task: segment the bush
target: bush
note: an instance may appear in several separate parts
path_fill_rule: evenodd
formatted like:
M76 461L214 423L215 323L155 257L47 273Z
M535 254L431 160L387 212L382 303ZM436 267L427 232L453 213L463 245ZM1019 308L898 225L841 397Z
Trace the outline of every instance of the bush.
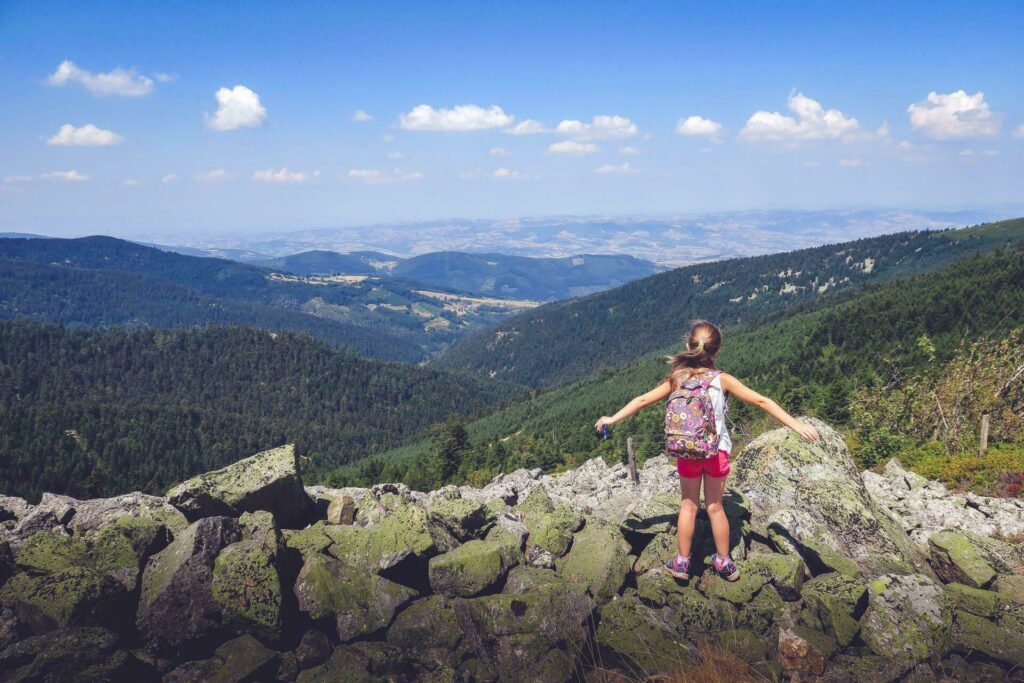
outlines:
M1021 496L1021 486L1024 481L1024 444L999 444L990 448L984 457L970 453L950 454L941 443L929 442L920 446L902 451L896 456L909 469L930 479L937 479L955 488L989 496L1016 497Z

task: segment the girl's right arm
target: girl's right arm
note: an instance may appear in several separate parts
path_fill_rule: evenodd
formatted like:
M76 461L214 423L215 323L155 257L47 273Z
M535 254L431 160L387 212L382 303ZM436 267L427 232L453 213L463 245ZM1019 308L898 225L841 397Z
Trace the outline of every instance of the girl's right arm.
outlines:
M612 416L603 416L594 424L596 431L601 431L603 426L616 423L638 412L644 408L668 397L671 392L671 386L670 381L666 380L650 391L634 398L622 408Z
M722 389L726 392L749 404L758 407L781 423L795 432L808 441L817 441L819 436L815 428L794 418L774 401L745 386L740 380L726 373L721 373L721 381Z

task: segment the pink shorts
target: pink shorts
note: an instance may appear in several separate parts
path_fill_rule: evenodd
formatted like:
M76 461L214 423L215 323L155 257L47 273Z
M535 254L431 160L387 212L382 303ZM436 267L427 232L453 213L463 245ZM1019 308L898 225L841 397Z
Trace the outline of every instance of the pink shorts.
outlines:
M700 460L677 458L677 468L680 478L696 478L705 474L711 477L719 478L727 476L730 471L730 454L722 449L715 456Z

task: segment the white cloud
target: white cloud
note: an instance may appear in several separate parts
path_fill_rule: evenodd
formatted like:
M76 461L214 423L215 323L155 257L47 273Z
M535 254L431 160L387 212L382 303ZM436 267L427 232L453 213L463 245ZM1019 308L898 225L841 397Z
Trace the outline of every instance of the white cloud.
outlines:
M526 119L515 125L504 129L503 132L514 135L523 135L553 132L544 126L541 122L531 119Z
M177 74L161 73L155 73L154 77L157 81L166 83L176 81L178 78Z
M276 171L272 169L254 172L252 177L254 181L269 183L299 183L314 179L319 177L320 171L308 172L293 172L283 167Z
M237 85L230 89L222 87L216 91L215 96L218 102L218 108L214 115L204 114L207 126L217 131L226 131L246 127L254 127L262 124L266 116L266 108L261 104L258 94L243 85Z
M722 124L712 120L695 115L684 118L680 118L677 123L676 132L678 135L704 137L711 139L717 139L722 129Z
M143 184L140 180L132 178L128 178L121 182L122 186L129 187L141 186Z
M635 147L631 146L623 146L618 149L620 154L627 156L635 156L641 154L641 150Z
M980 91L970 96L963 89L955 92L944 94L930 92L924 101L909 105L908 110L911 126L930 138L942 140L948 139L993 137L998 134L999 120L994 116Z
M178 182L181 178L175 173L169 173L162 177L161 182L166 184Z
M107 73L93 73L79 68L72 61L66 60L59 65L55 72L48 77L47 83L54 86L62 86L72 83L78 83L95 95L111 95L131 97L143 96L149 94L153 88L153 80L138 74L133 70L126 70L119 68Z
M839 161L839 165L846 168L859 168L864 166L864 161L859 158L851 158L849 159L842 159Z
M4 183L18 183L31 182L34 178L30 175L11 175L3 177Z
M494 105L486 109L473 104L457 105L450 109L435 109L429 105L423 104L415 107L409 112L400 115L400 127L406 130L427 131L472 131L507 127L512 124L514 117L504 112L501 107Z
M629 163L626 162L620 165L616 165L608 164L595 168L593 172L600 174L626 174L634 172Z
M501 179L519 179L525 177L520 171L502 167L495 170L492 174L494 178Z
M579 142L571 140L567 140L550 144L547 150L549 154L574 155L579 155L592 154L598 152L599 148L596 144Z
M368 169L353 169L349 170L345 177L350 181L359 182L369 185L387 185L398 182L409 182L421 180L424 176L421 172L414 172L408 173L396 168L391 172Z
M395 160L405 158L405 155L401 152L397 151L387 152L387 158Z
M907 140L901 140L896 146L901 150L908 150L913 147L912 143Z
M57 133L47 140L47 144L59 146L110 146L119 144L124 140L121 136L111 131L102 129L90 123L78 128L70 124L63 124Z
M802 166L805 168L819 168L822 164L818 161L814 160L803 161Z
M1018 139L1024 139L1024 124L1021 124L1013 131L1012 136Z
M638 128L630 119L620 116L597 115L593 117L591 123L587 123L577 120L563 120L557 125L555 132L567 135L578 140L620 139L632 137L638 134Z
M825 109L816 101L798 92L790 95L787 106L796 116L787 116L780 113L760 110L751 115L740 133L741 138L754 141L787 141L791 142L813 140L849 138L859 132L859 122L854 118L848 117L837 109Z
M196 180L202 183L209 184L215 184L225 182L234 178L233 174L223 169L214 169L199 173L196 176Z
M70 170L66 171L55 171L38 176L43 179L51 179L72 182L82 182L89 179L88 175L79 173L77 170Z
M488 151L489 156L494 157L507 157L511 155L505 148L501 147L493 147Z
M999 155L998 150L991 149L976 151L970 149L966 149L959 152L959 156L963 158L969 159L981 157L994 157Z
M352 121L357 122L369 122L374 120L372 115L364 110L360 109L353 112L351 117Z

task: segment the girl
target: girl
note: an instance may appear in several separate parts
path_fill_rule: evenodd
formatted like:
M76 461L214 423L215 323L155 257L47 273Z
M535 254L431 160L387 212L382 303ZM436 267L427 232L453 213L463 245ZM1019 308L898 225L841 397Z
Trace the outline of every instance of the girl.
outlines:
M644 408L667 398L690 378L707 381L707 393L711 399L718 442L716 455L701 459L676 458L682 498L678 519L678 555L667 562L666 568L670 574L678 579L687 580L690 576L690 554L702 482L707 513L710 520L716 551L712 559L712 567L722 578L732 581L739 579L739 570L729 555L729 523L722 506L722 500L726 478L730 470L731 439L725 423L726 395L730 394L761 409L805 439L816 442L818 435L814 428L795 419L772 400L748 388L736 378L717 369L714 362L722 343L721 334L717 327L705 320L693 325L686 338L686 351L668 357L672 370L655 389L633 399L612 416L603 416L594 425L598 431L637 413Z

